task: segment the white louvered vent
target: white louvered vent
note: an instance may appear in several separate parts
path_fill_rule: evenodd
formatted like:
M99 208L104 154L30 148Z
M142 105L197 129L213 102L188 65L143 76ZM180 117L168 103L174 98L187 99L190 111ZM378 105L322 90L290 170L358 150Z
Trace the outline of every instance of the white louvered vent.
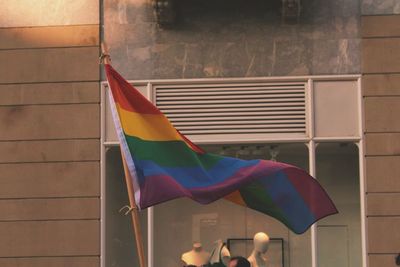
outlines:
M233 134L306 134L305 82L271 83L265 83L212 84L182 85L161 85L155 86L155 102L158 107L181 133L188 135Z

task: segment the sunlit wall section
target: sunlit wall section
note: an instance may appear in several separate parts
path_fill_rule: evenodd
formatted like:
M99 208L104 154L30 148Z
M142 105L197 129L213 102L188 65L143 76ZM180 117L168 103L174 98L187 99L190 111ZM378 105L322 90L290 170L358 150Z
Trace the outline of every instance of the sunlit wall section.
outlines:
M1 175L0 198L0 266L14 267L19 266L75 266L96 267L100 266L101 243L100 224L100 114L99 73L98 57L99 53L99 0L0 0L0 99L0 171Z
M19 0L15 0L9 1L5 0L1 1L0 20L0 27L7 27L49 26L72 25L97 24L99 23L99 0L37 0L33 1Z

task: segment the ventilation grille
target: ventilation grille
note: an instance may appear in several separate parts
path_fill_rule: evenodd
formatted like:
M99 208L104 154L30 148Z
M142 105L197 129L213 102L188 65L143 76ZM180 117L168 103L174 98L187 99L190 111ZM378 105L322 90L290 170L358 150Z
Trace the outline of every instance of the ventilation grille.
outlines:
M306 130L305 95L305 83L271 83L237 84L214 84L159 86L155 86L155 102L158 107L181 133L188 135L221 134L277 134L300 133L305 134Z

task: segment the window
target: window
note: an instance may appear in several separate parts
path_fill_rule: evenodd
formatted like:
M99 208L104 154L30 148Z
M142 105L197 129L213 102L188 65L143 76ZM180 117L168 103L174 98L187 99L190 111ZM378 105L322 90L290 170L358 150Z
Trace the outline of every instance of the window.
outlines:
M138 258L131 223L131 217L123 214L127 210L122 208L129 204L128 194L126 188L120 151L119 147L114 146L107 149L106 154L106 177L104 189L107 197L107 201L105 204L105 222L108 224L103 233L107 247L107 253L104 255L106 260L105 266L132 266L132 263L137 262ZM147 235L145 234L147 231L147 211L145 210L140 212L141 225L145 246L147 245Z
M264 114L261 108L252 113L254 101L238 103L232 98L219 107L207 106L201 113L209 112L204 118L193 112L194 108L185 108L185 112L177 117L186 123L177 123L176 127L191 127L188 133L189 137L210 152L248 159L255 158L275 159L304 168L318 179L333 199L339 210L339 214L325 218L302 235L295 235L279 222L255 211L235 205L223 200L204 206L187 199L180 199L161 204L141 213L142 231L146 237L146 251L151 267L165 266L170 267L181 266L180 255L191 249L193 241L202 242L205 249L209 251L215 239L252 238L256 232L264 231L277 240L271 247L267 255L272 266L298 267L303 266L363 266L365 262L365 236L363 187L363 148L361 117L361 99L358 76L330 77L295 77L284 80L271 78L157 81L134 82L140 91L161 107L168 116L176 107L169 107L164 100L171 97L174 102L181 101L179 105L185 105L184 101L199 101L191 98L181 99L172 97L188 88L195 94L206 88L222 91L245 86L258 94L260 89L271 90L271 86L295 84L303 86L303 96L292 96L297 100L282 99L275 102L274 107L280 107L280 111L295 110L301 118L289 118L292 122L298 119L303 123L301 131L289 132L290 126L279 131L268 132L268 128L263 132L241 132L228 123L230 131L223 135L216 132L190 132L196 123L202 121L201 127L194 129L203 131L208 122L220 121L216 116L229 117L233 114L225 116L224 112L230 113L235 106L241 106L241 112L246 112L246 119L253 121L271 119L272 114ZM130 221L117 211L128 203L118 145L108 112L105 89L103 97L102 165L103 169L102 222L102 266L129 266L135 261L136 253ZM231 247L232 254L250 255L252 242L236 241ZM164 92L164 98L157 98L157 92ZM165 92L174 93L166 97ZM298 89L288 88L293 92Z
M331 197L340 213L323 219L317 225L318 262L320 266L330 267L343 266L362 266L361 251L361 236L360 191L358 147L352 143L344 143L336 142L334 143L322 143L317 145L316 152L316 177Z
M155 266L163 266L167 267L180 266L180 257L182 253L190 250L193 242L201 242L207 251L211 251L214 241L218 239L226 240L233 238L244 238L253 237L256 232L265 231L272 238L282 238L284 247L282 252L280 245L271 245L270 258L274 266L281 266L283 254L285 266L309 266L311 262L310 230L303 235L297 235L289 231L286 226L272 218L247 208L233 204L224 200L219 200L212 204L204 206L187 199L179 199L155 207L155 219L154 223L155 235L160 237L160 240L174 240L174 247L167 247L161 242L154 246ZM276 144L272 146L265 144L253 144L251 145L222 145L204 146L207 151L246 159L263 158L271 158L271 154L278 153L277 159L308 170L308 153L305 144ZM249 242L236 242L235 246L231 246L231 253L235 255L249 256L253 245Z

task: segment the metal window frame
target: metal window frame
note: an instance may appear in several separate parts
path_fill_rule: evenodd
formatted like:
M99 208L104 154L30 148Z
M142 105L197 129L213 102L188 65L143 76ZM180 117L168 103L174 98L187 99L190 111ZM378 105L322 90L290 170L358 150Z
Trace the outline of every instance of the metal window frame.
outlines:
M152 90L153 85L158 84L169 85L183 83L188 84L195 83L200 84L205 83L226 84L224 83L263 82L282 82L305 81L308 85L306 88L306 122L307 136L304 138L271 138L266 141L262 139L262 142L275 143L303 143L307 145L309 154L309 171L311 175L315 177L316 173L316 146L318 143L339 141L342 142L352 142L358 146L359 154L360 204L362 267L368 267L367 255L367 237L366 233L367 225L366 215L365 172L365 161L364 152L365 148L364 135L364 114L363 99L361 83L361 75L326 75L279 77L230 78L179 79L139 80L129 81L129 83L147 85L147 92L150 97L150 101L154 102L154 94ZM356 81L358 94L358 104L359 134L357 137L315 137L314 132L315 117L314 114L313 81ZM101 91L100 95L101 99L100 105L101 109L100 166L101 182L101 216L100 220L101 230L100 259L101 267L106 267L105 255L106 253L106 242L105 238L106 232L106 205L105 174L106 169L105 154L108 147L118 146L118 142L107 142L105 139L106 130L105 126L105 101L107 101L105 94L107 83L104 81L100 83ZM154 208L147 208L147 236L148 240L147 253L148 267L154 267ZM316 225L311 226L311 255L312 267L318 267L317 248L317 238ZM229 143L235 143L239 144L254 143L259 140L229 140ZM200 143L201 145L210 144L220 144L221 140L208 140L210 141Z

